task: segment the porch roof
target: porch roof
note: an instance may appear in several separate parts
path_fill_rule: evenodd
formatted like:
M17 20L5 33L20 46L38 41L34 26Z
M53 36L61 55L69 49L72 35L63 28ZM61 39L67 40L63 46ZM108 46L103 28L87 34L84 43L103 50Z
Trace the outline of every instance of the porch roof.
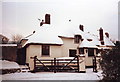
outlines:
M84 39L80 45L79 44L79 48L87 48L85 47L90 48L99 48L95 45L94 41L89 41L85 39Z

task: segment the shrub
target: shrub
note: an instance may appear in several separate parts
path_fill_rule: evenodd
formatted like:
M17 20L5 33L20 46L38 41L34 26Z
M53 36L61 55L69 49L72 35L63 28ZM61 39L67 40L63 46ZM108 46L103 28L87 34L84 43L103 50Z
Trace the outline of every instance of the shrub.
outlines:
M108 51L108 50L102 52L102 59L100 63L101 65L101 67L103 71L102 75L103 73L103 78L102 82L106 82L106 80L113 80L115 82L120 80L120 44L116 44L116 47L111 50Z

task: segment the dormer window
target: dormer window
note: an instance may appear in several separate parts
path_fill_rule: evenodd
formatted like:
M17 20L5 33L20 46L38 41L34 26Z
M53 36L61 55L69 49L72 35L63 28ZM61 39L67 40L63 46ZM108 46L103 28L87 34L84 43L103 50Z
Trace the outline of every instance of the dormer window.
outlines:
M88 41L92 41L92 39L87 39Z
M82 39L81 35L75 35L74 38L74 43L80 43L81 38Z

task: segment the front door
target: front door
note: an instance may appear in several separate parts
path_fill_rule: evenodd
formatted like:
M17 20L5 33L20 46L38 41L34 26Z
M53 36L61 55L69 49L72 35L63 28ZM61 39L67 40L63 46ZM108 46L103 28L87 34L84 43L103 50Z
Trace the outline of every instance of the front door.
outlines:
M94 55L94 49L93 48L89 48L88 51L88 57L93 57Z
M77 53L77 50L74 50L70 49L69 52L69 57L75 57Z

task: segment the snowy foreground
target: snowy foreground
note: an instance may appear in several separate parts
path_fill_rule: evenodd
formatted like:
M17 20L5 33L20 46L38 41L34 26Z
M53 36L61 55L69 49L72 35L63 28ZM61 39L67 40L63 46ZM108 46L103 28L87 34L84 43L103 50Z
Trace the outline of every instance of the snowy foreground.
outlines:
M23 73L14 73L10 74L0 75L2 76L2 80L100 80L100 77L98 76L101 76L101 72L95 73L92 72L92 69L87 69L87 73L60 73L62 72L57 73L49 72L45 72L31 73L27 72Z
M87 69L86 68L86 73L75 73L61 72L54 73L52 72L39 72L35 73L25 72L15 73L0 75L0 81L1 79L4 80L100 80L102 78L101 71L100 71L97 73L91 72L94 70L91 68ZM4 60L5 61L0 61L2 64L2 68L0 69L7 69L16 68L20 68L20 67L17 63Z
M0 62L2 65L1 67L0 65L0 69L16 69L21 67L15 62L4 60L0 60Z

